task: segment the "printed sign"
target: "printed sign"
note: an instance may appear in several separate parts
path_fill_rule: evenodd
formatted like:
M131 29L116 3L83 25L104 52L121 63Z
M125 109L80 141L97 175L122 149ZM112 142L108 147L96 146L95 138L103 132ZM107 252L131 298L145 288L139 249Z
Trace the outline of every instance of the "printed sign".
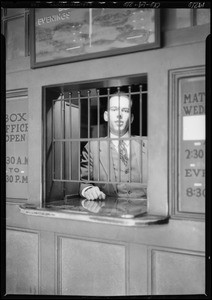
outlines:
M7 198L24 199L28 199L28 108L28 103L26 98L12 98L7 100L6 107L6 194Z
M179 128L179 173L179 211L184 212L201 213L205 213L205 80L204 76L197 76L199 77L183 78L180 81L180 98L179 107L180 111Z

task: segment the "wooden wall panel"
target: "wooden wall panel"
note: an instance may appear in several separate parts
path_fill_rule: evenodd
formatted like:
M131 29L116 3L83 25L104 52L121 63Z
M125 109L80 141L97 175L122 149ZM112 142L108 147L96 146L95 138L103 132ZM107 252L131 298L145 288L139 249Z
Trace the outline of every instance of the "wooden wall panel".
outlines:
M55 284L56 280L55 275L54 269L55 271L55 255L56 251L55 242L54 238L55 236L54 232L46 231L40 231L40 237L39 235L40 245L40 273L39 271L40 279L40 294L45 295L53 295L55 292Z
M6 232L6 288L7 294L39 294L39 237L38 233L34 232L17 230L18 229L8 229Z
M148 268L148 253L147 249L148 249L146 245L130 244L128 246L128 262L129 268L128 266L129 271L128 275L129 285L128 295L147 295L148 280L147 276Z
M151 257L151 275L152 279L151 281L152 287L151 285L152 294L160 295L175 294L173 295L182 294L205 294L205 257L201 254L177 252L166 251L156 250L152 250Z
M58 237L58 259L57 264L58 268L58 294L69 295L126 295L126 277L125 246L93 241L68 238L64 237Z

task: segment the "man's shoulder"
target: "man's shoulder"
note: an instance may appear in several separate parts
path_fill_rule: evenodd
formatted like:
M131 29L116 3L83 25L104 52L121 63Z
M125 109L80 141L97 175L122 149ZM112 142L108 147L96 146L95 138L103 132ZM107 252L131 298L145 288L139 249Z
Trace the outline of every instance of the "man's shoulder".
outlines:
M135 135L131 137L136 139L133 140L133 141L138 144L145 148L145 146L146 148L148 143L146 137L144 138L140 137L142 136Z
M107 142L108 141L107 137L102 137L99 139L92 139L89 141L90 145L94 145L95 146L103 143L103 144Z
M90 140L88 144L90 144L90 148L92 149L96 149L100 147L107 146L107 145L109 141L107 136L99 140ZM143 137L137 135L133 135L131 140L135 145L140 145L144 148L146 148L148 144L146 137L145 138L141 138Z
M98 152L100 147L101 149L102 147L107 146L108 141L106 136L105 138L103 138L99 140L90 140L88 144L87 145L89 144L90 150L95 152L96 151Z

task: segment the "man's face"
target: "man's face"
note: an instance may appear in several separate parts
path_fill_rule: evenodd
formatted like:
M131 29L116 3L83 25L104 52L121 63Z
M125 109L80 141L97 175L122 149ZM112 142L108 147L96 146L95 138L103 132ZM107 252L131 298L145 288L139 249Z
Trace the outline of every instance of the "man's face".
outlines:
M130 107L131 103L128 97L123 95L117 96L119 95L115 95L110 98L108 107L108 111L105 112L104 117L105 121L109 122L109 126L110 132L118 136L122 136L128 131L129 125L130 111Z

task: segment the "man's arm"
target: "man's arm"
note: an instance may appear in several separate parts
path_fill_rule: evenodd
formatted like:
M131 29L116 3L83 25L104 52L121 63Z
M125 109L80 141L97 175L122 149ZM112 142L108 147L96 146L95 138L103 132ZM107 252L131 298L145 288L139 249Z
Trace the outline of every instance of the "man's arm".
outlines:
M100 191L100 189L92 184L87 182L82 182L84 181L88 181L93 180L93 173L94 163L92 151L88 144L86 144L82 152L81 165L81 176L80 191L80 195L90 200L101 199L105 199L105 195L104 193Z
M89 155L88 148L88 144L86 144L82 151L81 161L80 166L80 181L81 179L80 187L80 191L79 189L80 195L84 196L84 192L89 188L94 186L92 184L87 182L89 180L93 180L93 158L91 150Z

